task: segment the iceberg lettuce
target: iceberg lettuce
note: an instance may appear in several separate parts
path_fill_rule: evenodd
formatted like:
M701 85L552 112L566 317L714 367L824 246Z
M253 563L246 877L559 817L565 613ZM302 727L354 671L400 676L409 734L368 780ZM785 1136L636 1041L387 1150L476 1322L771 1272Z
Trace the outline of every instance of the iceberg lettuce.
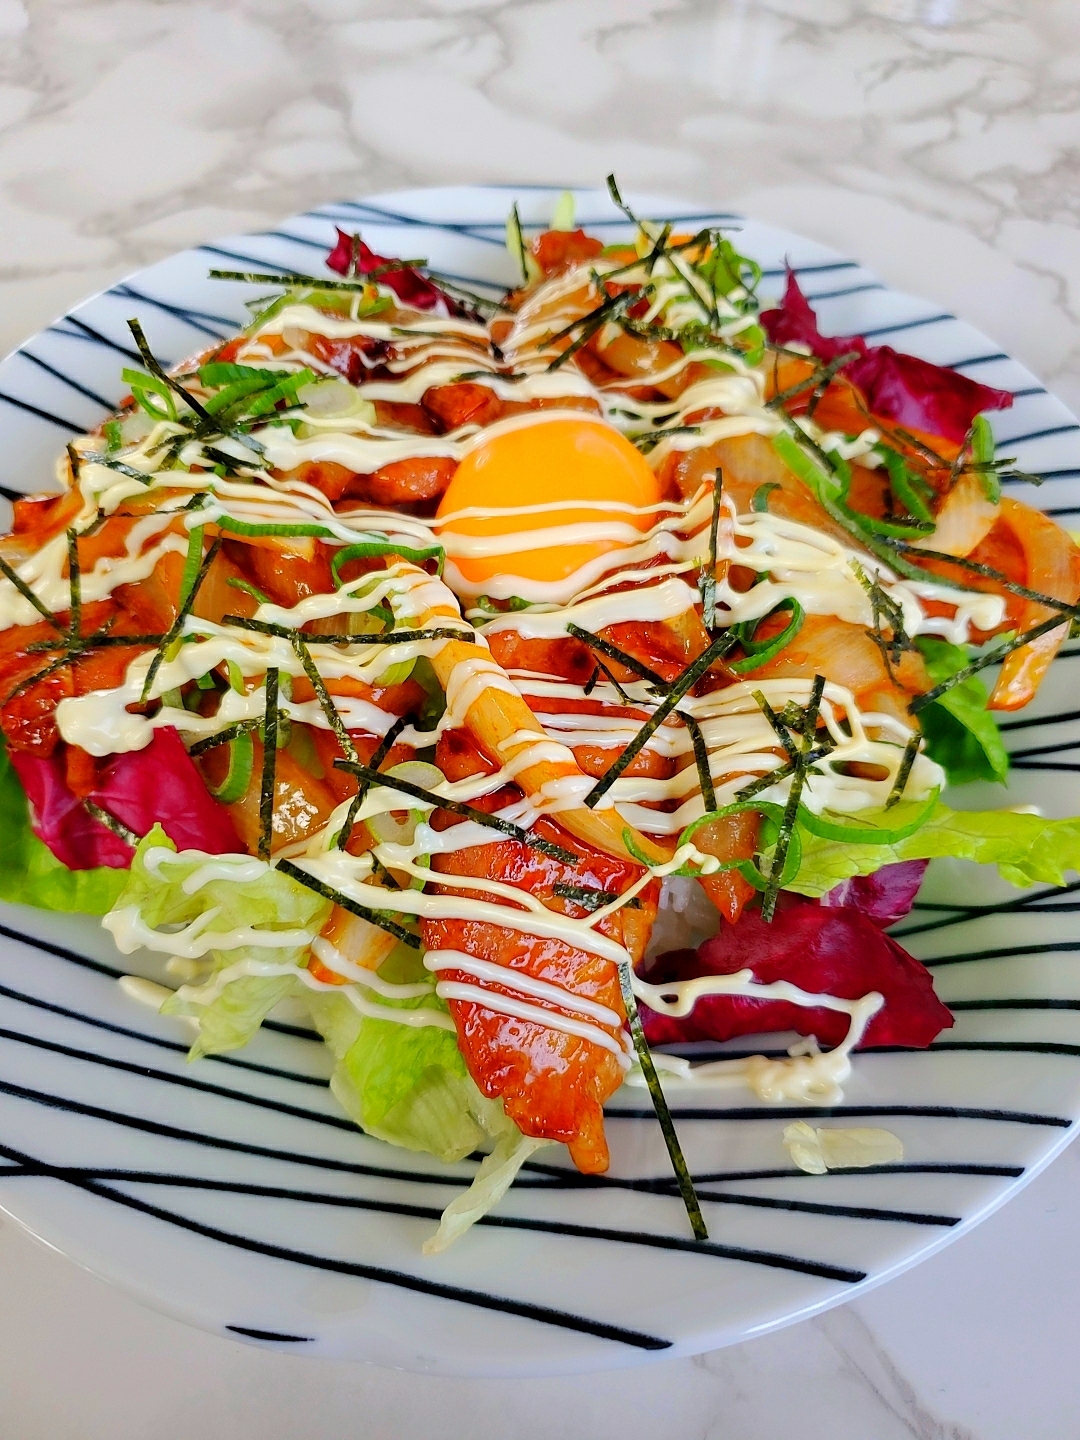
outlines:
M505 1116L500 1102L485 1099L469 1075L453 1030L433 1025L416 1026L360 1015L345 995L308 991L305 997L315 1024L338 1061L330 1086L345 1110L370 1134L406 1148L427 1152L450 1164L516 1129ZM432 980L416 951L399 944L378 969L379 978L397 985ZM446 1004L435 995L433 981L428 995L402 1000L377 997L380 1006L405 1009L425 1007L448 1015Z
M300 988L295 976L280 967L298 968L305 962L311 939L323 929L331 904L277 869L249 856L179 852L158 825L139 845L124 887L103 923L125 954L141 946L166 954L205 961L208 972L203 983L185 985L161 1007L164 1013L197 1017L201 1029L190 1053L192 1058L245 1045L277 1003ZM235 967L239 973L222 984L221 973Z

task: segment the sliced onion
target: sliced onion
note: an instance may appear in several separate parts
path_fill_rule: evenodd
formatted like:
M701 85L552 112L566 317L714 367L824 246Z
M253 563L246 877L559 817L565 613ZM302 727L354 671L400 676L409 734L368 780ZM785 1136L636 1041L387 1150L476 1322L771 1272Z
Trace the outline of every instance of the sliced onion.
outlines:
M425 811L413 809L408 811L407 819L403 822L395 818L394 812L383 812L368 817L365 822L376 843L408 844L412 842L417 824L424 818ZM400 779L429 791L442 784L446 778L438 767L422 761L407 761L392 767L384 773L390 777ZM404 803L400 809L407 809Z
M911 542L916 547L921 545L948 554L963 557L969 555L984 538L995 523L1000 513L998 505L987 499L981 480L976 473L964 473L959 478L935 517L936 525L934 532L923 539L916 539Z
M349 418L371 425L376 424L376 413L374 405L361 397L358 391L342 379L331 378L307 384L297 391L297 399L312 419Z

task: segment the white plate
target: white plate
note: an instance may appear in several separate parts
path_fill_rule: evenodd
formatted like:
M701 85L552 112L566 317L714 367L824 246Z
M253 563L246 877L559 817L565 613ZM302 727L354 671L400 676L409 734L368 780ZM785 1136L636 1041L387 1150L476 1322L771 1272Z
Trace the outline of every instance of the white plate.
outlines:
M583 1371L720 1347L843 1301L933 1252L998 1206L1063 1147L1080 1112L1080 946L1069 892L1016 892L972 866L938 862L904 931L956 1013L956 1025L928 1051L861 1054L843 1105L827 1112L765 1107L734 1096L673 1093L677 1121L713 1239L707 1246L691 1241L658 1128L640 1091L619 1094L608 1109L613 1168L603 1179L579 1178L554 1151L529 1167L495 1214L443 1257L423 1258L419 1247L448 1199L470 1179L472 1162L450 1169L361 1135L341 1113L326 1087L324 1048L306 1034L273 1027L240 1054L186 1063L186 1027L134 1005L114 982L127 969L155 975L154 960L122 961L94 921L5 906L0 943L0 1206L34 1235L153 1306L208 1329L291 1351L453 1373L514 1374ZM135 360L125 322L137 313L158 356L173 362L229 334L244 318L251 287L207 279L208 267L318 272L339 222L386 255L427 255L437 268L494 291L513 278L502 240L504 217L516 194L526 221L545 221L557 191L495 187L419 190L324 207L265 234L233 238L172 257L80 306L0 364L0 481L13 492L46 487L67 436L94 424L121 394L120 367ZM863 332L1017 394L993 425L1024 468L1047 477L1035 498L1065 522L1080 511L1080 425L1030 374L967 324L884 286L862 266L806 239L750 222L737 242L767 269L762 293L779 293L788 257L830 333ZM1069 645L1031 711L1003 727L1018 759L1008 794L992 786L967 791L967 806L1035 803L1054 816L1080 812L1080 732L1070 691L1080 664L1080 644ZM903 1164L813 1178L793 1170L780 1138L786 1120L824 1115L886 1126L904 1141ZM623 223L604 196L580 192L578 213L586 227L614 237ZM642 214L676 219L681 207L641 198ZM735 220L682 206L686 222Z

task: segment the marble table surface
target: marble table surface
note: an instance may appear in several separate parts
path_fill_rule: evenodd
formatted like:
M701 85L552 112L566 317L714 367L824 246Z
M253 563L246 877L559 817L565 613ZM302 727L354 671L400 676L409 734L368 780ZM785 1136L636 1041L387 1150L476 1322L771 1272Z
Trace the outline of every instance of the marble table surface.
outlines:
M1072 0L266 0L0 0L0 343L5 350L89 292L180 247L227 232L259 228L316 203L398 186L476 181L599 182L614 167L623 186L738 207L859 256L892 284L931 298L976 324L1080 409L1080 7ZM561 1437L769 1440L790 1432L809 1440L1066 1440L1080 1432L1074 1296L1080 1284L1080 1152L1073 1147L1002 1212L927 1264L863 1299L808 1323L709 1356L592 1378L523 1382L444 1380L259 1352L158 1318L0 1224L0 1433L4 1440L279 1439L296 1436Z

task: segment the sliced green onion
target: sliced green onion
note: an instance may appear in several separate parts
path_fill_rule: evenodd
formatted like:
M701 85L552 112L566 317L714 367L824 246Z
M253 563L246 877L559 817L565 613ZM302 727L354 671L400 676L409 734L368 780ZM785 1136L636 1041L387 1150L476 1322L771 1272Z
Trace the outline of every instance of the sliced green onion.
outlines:
M883 444L879 444L874 447L875 452L881 459L888 474L893 494L913 519L934 525L934 516L927 502L933 491L924 479L909 467L900 453Z
M329 529L316 523L281 523L271 522L255 523L243 521L228 515L219 515L214 522L219 529L249 537L312 537L326 539L335 538Z
M227 578L227 585L247 594L261 605L272 603L269 596L249 582L237 576Z
M773 802L757 800L739 800L705 814L685 828L678 838L676 850L688 843L696 832L706 826L736 814L755 813L762 817L762 825L757 847L759 854L773 846L784 821L784 808ZM771 879L750 859L733 858L719 863L719 871L736 870L758 890L765 891ZM799 838L796 832L788 849L779 883L785 885L795 878L801 865L802 852Z
M910 821L891 827L869 827L813 813L805 807L800 808L799 823L804 829L821 838L853 844L892 845L915 834L927 820L938 802L939 792L936 788Z
M433 558L438 562L437 574L441 577L445 563L445 548L439 545L428 547L410 547L391 542L388 537L384 539L353 543L338 550L332 559L331 570L335 585L339 588L344 583L340 576L341 567L352 560L385 555L397 555L419 565Z
M987 499L994 504L1000 503L1001 495L1000 479L994 467L996 444L989 422L984 414L977 414L972 422L969 434L972 459Z
M751 501L751 510L756 513L767 513L769 509L769 498L772 491L783 488L779 482L764 482L755 489Z
M227 773L219 786L208 786L210 794L222 804L229 804L241 799L247 792L253 774L254 746L252 736L249 730L238 735L228 742L229 751Z
M738 674L748 673L770 662L794 639L801 629L805 618L805 612L797 599L793 596L784 598L766 615L755 621L743 622L730 628L736 633L743 648L747 653L744 659L727 662L729 669ZM763 620L786 609L791 612L791 619L782 631L767 641L759 642L753 638Z
M202 562L205 527L200 525L192 528L188 537L188 544L179 591L179 604L183 606L192 590Z
M177 418L176 406L169 386L157 377L140 371L124 368L121 374L122 381L130 386L132 395L138 406L155 421L175 422ZM151 394L164 401L164 408L151 399Z

